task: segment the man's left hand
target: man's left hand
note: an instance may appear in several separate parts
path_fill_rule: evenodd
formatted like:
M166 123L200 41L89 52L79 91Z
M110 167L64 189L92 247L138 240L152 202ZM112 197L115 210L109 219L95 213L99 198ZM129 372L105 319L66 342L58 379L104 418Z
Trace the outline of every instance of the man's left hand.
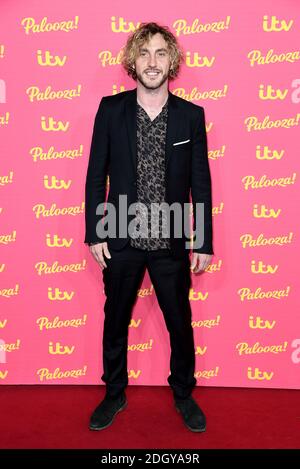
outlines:
M206 269L210 263L213 255L211 254L197 253L193 252L192 255L191 265L190 268L193 273L197 273Z

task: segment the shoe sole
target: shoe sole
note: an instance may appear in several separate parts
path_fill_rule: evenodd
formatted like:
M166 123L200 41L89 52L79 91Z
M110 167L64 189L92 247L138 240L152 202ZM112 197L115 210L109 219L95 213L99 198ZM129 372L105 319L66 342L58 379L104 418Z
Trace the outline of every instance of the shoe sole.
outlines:
M205 432L206 430L206 426L202 428L196 429L195 429L191 427L183 420L184 425L191 431L194 432ZM180 410L175 406L176 411L180 414L181 414Z
M123 410L127 407L128 401L126 401L121 408L117 410L112 419L107 425L101 427L97 427L89 426L89 429L93 431L98 431L106 428L110 426L113 422L117 414Z

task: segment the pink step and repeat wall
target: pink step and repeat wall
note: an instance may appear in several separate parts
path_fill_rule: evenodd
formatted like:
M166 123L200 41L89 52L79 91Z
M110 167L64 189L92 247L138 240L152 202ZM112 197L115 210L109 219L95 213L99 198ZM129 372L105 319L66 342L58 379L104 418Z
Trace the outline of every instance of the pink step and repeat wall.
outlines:
M196 378L199 386L232 386L300 389L299 239L299 191L300 53L299 49L300 3L295 0L263 0L251 2L174 0L168 4L155 0L145 6L137 1L27 1L0 1L0 245L0 384L102 384L102 343L104 294L102 272L84 243L84 186L94 120L101 97L135 88L136 83L126 75L120 64L122 49L128 36L141 22L154 21L169 26L180 42L186 56L180 75L169 87L174 94L203 107L205 111L213 192L214 255L211 264L202 275L193 274L190 295L196 351ZM129 330L128 371L130 385L167 385L170 351L168 333L147 271L134 308Z

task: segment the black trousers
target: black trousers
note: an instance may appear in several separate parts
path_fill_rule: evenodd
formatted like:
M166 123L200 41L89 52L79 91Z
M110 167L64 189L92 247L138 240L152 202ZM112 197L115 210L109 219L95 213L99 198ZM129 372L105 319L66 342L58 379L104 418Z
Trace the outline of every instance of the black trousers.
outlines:
M191 323L192 317L189 299L189 292L191 281L189 252L187 250L184 258L180 260L174 258L169 249L162 249L150 251L134 248L128 243L122 250L118 251L110 249L111 259L104 257L107 267L103 269L103 278L106 300L104 308L103 353L103 374L101 378L106 384L106 394L114 398L124 391L128 383L127 360L128 336L128 327L130 323L132 310L137 298L137 292L141 285L146 268L147 268L161 310L169 333L171 353L170 362L170 374L167 380L173 391L174 397L187 398L196 384L195 373L195 351L193 331Z

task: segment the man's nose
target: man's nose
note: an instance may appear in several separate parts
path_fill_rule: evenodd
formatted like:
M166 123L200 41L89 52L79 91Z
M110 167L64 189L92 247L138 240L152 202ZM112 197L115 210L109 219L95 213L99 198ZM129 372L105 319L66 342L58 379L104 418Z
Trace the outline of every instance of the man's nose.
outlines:
M155 54L154 56L150 56L148 64L149 66L155 68L157 64Z

